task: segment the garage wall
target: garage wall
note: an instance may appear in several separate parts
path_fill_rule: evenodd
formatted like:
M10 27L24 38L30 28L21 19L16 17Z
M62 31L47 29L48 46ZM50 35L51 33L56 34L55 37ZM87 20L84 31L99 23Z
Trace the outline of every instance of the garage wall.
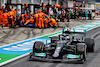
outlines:
M95 5L93 4L91 4L91 8L94 9L95 9Z
M44 4L48 4L48 0L44 0Z
M2 0L0 0L0 9L2 6Z
M73 7L74 6L73 1L68 1L68 7Z

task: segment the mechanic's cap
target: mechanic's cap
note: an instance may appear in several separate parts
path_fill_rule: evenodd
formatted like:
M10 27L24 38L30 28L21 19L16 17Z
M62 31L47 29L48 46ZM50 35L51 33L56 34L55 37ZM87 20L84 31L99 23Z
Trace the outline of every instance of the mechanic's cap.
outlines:
M22 15L20 17L22 20Z
M26 12L29 14L31 12Z
M42 8L41 11L43 12Z
M27 16L28 19L31 17Z
M49 18L54 18L52 16Z
M48 17L46 16L45 16L46 18Z
M5 10L5 12L8 12L8 10Z

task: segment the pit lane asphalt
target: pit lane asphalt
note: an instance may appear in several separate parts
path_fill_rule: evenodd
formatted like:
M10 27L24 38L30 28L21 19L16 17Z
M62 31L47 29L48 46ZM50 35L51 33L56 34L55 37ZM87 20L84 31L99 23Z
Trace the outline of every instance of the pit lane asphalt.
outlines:
M100 35L99 35L100 31L100 27L97 28L87 32L87 37L95 37L95 52L93 53L88 53L87 59L84 64L79 64L76 62L75 61L73 62L69 61L71 62L64 62L60 63L48 62L34 61L28 61L28 56L25 57L17 60L17 61L12 62L4 66L1 67L96 67L99 66L100 67L99 65L100 65L98 62L95 66L92 66L89 64L95 64L91 61L93 61L99 53L100 51L100 44L99 46L100 42ZM98 36L96 36L97 34ZM95 59L95 61L96 61L96 60ZM90 65L90 66L89 66L89 65Z

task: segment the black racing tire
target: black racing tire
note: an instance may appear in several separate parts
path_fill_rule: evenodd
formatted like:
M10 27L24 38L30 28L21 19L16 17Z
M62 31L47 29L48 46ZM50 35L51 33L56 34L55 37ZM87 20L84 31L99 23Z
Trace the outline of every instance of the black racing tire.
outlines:
M36 41L33 46L33 53L36 52L44 52L45 48L45 44L44 43L40 41Z
M94 52L95 44L94 39L90 38L85 38L85 43L87 46L87 51L90 52Z
M76 52L80 54L83 54L84 53L86 44L84 43L77 43L76 47L77 46L76 50L77 48L77 51Z

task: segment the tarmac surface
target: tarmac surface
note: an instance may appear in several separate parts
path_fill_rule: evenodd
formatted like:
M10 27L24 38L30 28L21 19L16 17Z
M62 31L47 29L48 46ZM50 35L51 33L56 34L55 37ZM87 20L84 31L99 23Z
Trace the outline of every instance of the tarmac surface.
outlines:
M2 67L100 67L100 58L99 60L100 56L100 44L99 46L100 42L100 37L98 33L100 32L99 29L100 31L100 27L97 28L92 30L88 32L87 31L87 36L90 37L95 37L95 45L96 43L95 52L93 53L88 53L87 60L84 64L79 64L76 62L70 62L58 63L48 62L32 61L28 61L28 56L27 56L16 61L10 63ZM70 20L70 22L59 22L59 26L63 26L61 27L62 28L49 28L45 29L31 28L27 28L23 27L23 28L10 29L6 27L3 28L5 29L0 28L0 44L1 42L0 46L16 42L24 40L31 38L32 38L46 34L52 33L56 31L58 31L64 29L62 27L64 27L66 27L69 23L69 27L73 27L89 23L94 22L99 20ZM95 36L96 32L98 35L99 36Z

